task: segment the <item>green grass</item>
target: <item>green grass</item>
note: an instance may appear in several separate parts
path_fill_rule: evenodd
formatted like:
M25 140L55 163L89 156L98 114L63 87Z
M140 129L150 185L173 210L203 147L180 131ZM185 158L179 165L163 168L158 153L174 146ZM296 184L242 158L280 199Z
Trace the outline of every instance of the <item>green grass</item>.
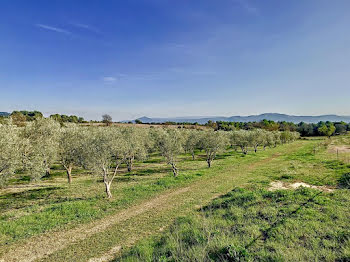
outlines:
M211 204L205 207L196 215L178 218L166 233L158 239L142 241L119 260L126 261L350 261L350 230L349 226L350 194L349 190L340 190L333 194L321 193L319 191L302 188L295 191L281 191L271 192L264 190L251 190L240 188L236 188L228 194L217 199Z
M321 227L329 223L316 225L318 219L322 221L327 219L332 212L316 215L316 202L325 199L323 206L339 216L339 227L343 227L349 212L349 198L347 189L337 189L342 183L342 178L350 169L349 165L334 158L323 144L325 139L308 139L246 155L230 150L220 155L214 162L212 168L208 169L202 152L198 154L193 162L190 155L181 155L179 164L180 172L178 178L173 177L170 169L158 155L154 154L147 161L135 163L135 170L128 174L123 167L112 187L113 200L105 199L103 184L99 177L93 177L83 170L74 170L73 185L67 185L65 174L59 164L53 168L52 175L32 188L27 181L20 178L12 182L14 186L25 187L21 190L0 192L0 254L6 253L8 249L19 247L44 233L67 230L82 224L97 220L148 200L169 190L190 186L191 190L168 200L164 206L160 206L156 211L150 210L135 217L117 224L106 231L102 231L70 245L42 259L42 261L86 261L90 258L103 255L116 245L125 247L122 258L126 260L182 261L186 258L177 259L178 254L172 256L174 250L180 248L189 255L202 253L202 244L177 246L168 239L173 234L179 234L182 227L192 227L201 237L207 230L203 225L210 225L209 229L222 230L214 237L218 238L217 247L210 256L228 253L246 254L248 259L261 258L269 261L268 255L280 260L285 260L293 256L279 257L286 249L280 249L289 236L294 240L293 226L304 227L310 231L315 228L320 231L329 229ZM268 238L266 243L277 246L274 250L269 251L270 246L258 239L249 248L245 247L246 243L280 218L282 211L287 213L292 211L317 191L313 190L284 191L271 193L266 191L271 181L281 180L286 183L301 182L332 188L336 190L333 194L321 193L314 202L310 203L273 230L284 230L288 220L294 221L289 231L283 231L285 239ZM243 224L240 233L243 238L239 246L235 236L224 234L228 229L225 224L235 222L227 215L219 216L219 214L232 214L232 210L249 218L246 228ZM321 248L323 253L329 253L329 258L340 258L348 252L345 243L340 251L333 238L333 246ZM307 217L303 210L313 208L314 223L303 225ZM229 193L233 188L237 188L224 197L211 202L212 196ZM129 251L128 247L141 238L146 239ZM172 224L163 236L158 229ZM209 205L201 211L193 210L196 205ZM226 200L230 207L214 207ZM270 218L254 216L261 213L267 215L271 214ZM161 245L164 241L171 244L174 249L170 249L168 245ZM306 258L312 257L312 253L306 252ZM309 235L310 239L315 239L316 235ZM173 224L174 218L182 216ZM240 198L241 203L235 201Z
M73 183L69 186L66 181L66 174L60 165L54 165L51 171L51 175L39 183L36 188L29 187L30 183L21 176L16 180L12 181L12 186L21 186L25 189L18 192L5 192L0 195L0 254L2 246L8 246L12 244L49 231L66 230L80 224L90 222L104 217L151 198L168 189L180 187L187 185L194 181L201 179L209 171L206 164L204 155L197 154L195 162L189 154L181 156L179 164L180 174L177 178L172 176L170 167L166 165L158 155L154 154L144 162L135 163L135 170L128 174L124 167L113 183L112 188L113 199L106 201L103 184L100 177L87 174L85 170L73 170ZM230 150L218 156L212 169L217 171L221 169L221 164L229 161L233 163L253 162L273 152L273 150L244 156L240 153Z
M186 174L182 174L176 178L170 175L169 168L165 167L160 169L147 169L138 171L132 174L125 174L118 177L114 183L112 191L114 198L108 202L105 198L101 181L95 181L90 177L84 176L78 181L74 181L71 186L66 185L65 182L61 182L59 186L52 186L36 189L27 190L23 192L15 193L8 193L0 196L0 207L2 211L0 218L0 246L9 244L50 230L67 228L81 223L85 223L105 216L127 207L140 201L145 200L167 189L177 187L186 184L191 180L195 180L202 175L198 172L189 172ZM154 174L163 174L162 177L156 178L150 176ZM139 179L144 176L148 176L147 179ZM57 177L54 171L52 176ZM77 190L80 194L76 194Z
M178 216L192 213L195 206L209 203L214 195L224 194L230 191L234 186L246 184L247 185L253 185L250 181L254 176L256 179L261 180L266 177L266 173L256 173L265 166L282 166L285 162L283 155L288 154L297 150L301 150L310 143L301 141L288 145L286 145L264 151L260 151L256 154L250 154L246 156L232 152L228 157L215 161L214 165L209 170L206 166L204 161L202 168L195 167L195 163L189 161L192 167L191 172L202 175L196 180L188 180L190 186L190 190L184 193L174 196L156 209L145 212L129 220L117 223L106 231L96 234L52 254L41 261L86 261L93 257L103 256L107 252L113 247L120 245L125 248L134 245L135 240L148 237L150 235L158 234L160 229L170 224ZM185 161L179 164L184 164Z
M243 183L244 188L237 187L229 193L215 200L204 208L189 215L179 217L164 234L145 239L118 257L115 261L350 261L350 192L347 186L349 182L350 165L334 158L329 152L319 141L313 139L308 141L298 150L282 156L279 160L260 167L252 172L247 183ZM319 186L326 186L333 189L334 193L326 193L315 189L301 188L297 190L283 190L271 192L267 190L271 181L278 180L288 183L303 182ZM339 143L336 139L345 139L341 137L336 137L334 142ZM316 146L318 151L313 151Z

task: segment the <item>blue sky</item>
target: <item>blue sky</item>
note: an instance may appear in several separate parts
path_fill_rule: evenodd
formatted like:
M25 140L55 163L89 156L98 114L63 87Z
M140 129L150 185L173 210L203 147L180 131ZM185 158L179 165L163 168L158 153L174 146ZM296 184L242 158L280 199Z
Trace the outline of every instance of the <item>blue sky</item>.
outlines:
M0 111L11 111L16 109L39 110L47 114L57 113L74 114L90 119L100 119L103 113L111 114L114 120L132 119L146 115L152 117L180 116L245 115L272 112L305 115L330 114L350 115L350 0L289 0L165 0L91 1L87 0L31 1L3 0L0 5Z

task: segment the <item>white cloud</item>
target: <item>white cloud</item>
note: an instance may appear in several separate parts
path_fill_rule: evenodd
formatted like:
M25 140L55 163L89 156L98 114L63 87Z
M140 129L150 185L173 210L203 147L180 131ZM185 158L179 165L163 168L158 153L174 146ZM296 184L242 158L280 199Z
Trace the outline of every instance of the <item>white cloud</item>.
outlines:
M72 34L72 33L66 30L59 28L43 24L36 24L36 26L41 28L44 29L52 31L59 33L68 34Z

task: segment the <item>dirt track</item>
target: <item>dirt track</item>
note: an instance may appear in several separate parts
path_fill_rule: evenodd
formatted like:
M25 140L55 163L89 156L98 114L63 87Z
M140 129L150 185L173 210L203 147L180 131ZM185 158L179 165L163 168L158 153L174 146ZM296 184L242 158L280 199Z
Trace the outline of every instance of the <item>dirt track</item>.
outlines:
M337 146L331 146L329 149L330 152L333 153L338 153L336 152L343 153L350 153L350 146L348 145L339 145Z
M174 190L170 190L153 199L132 207L125 210L91 223L82 225L67 231L46 233L42 235L28 239L24 244L19 245L15 245L6 253L0 259L1 262L28 261L33 261L42 259L71 245L108 229L136 217L144 215L144 213L151 212L153 215L167 209L178 208L179 204L179 199L189 199L189 193L198 192L199 199L203 202L200 198L205 191L208 197L206 202L232 189L231 182L227 184L227 177L222 177L219 173L217 176L213 176L209 179L199 180L187 187ZM258 167L267 164L271 161L280 156L280 154L274 154L267 158L258 161L253 164L241 166L240 169L247 173L251 172ZM90 261L108 261L121 249L121 245L115 245L109 252L105 252L103 256L90 259ZM135 242L138 239L130 239L122 244ZM215 188L220 188L220 192L216 192ZM225 188L221 190L220 186Z

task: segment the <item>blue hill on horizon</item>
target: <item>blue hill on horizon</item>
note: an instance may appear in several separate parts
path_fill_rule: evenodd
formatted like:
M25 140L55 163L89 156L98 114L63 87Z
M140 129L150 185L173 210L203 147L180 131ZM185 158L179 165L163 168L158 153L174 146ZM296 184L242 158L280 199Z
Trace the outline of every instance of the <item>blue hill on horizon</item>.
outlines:
M236 116L226 117L222 116L206 117L184 117L162 118L151 118L146 116L133 120L139 120L144 123L153 123L176 122L184 122L204 124L208 122L209 120L214 121L245 122L258 122L264 120L264 119L278 122L283 121L297 123L303 122L308 123L317 123L321 121L325 121L338 122L343 121L349 123L350 121L350 116L341 116L332 114L328 115L310 116L300 116L283 114L275 113L264 113L264 114L244 116Z

